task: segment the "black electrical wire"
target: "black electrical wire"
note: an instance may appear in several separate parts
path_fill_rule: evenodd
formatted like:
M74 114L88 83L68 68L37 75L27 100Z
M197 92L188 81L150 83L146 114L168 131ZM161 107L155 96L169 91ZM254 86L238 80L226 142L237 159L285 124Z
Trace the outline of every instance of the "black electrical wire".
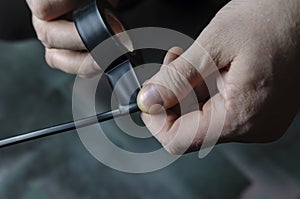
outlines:
M38 130L31 132L0 140L0 148L2 148L13 145L33 140L53 135L69 131L74 130L77 128L81 128L99 123L107 121L116 117L118 117L126 115L131 113L138 112L139 110L138 106L136 104L132 104L125 107L121 107L118 109L102 113L95 116L92 116L75 121L73 121L66 123Z

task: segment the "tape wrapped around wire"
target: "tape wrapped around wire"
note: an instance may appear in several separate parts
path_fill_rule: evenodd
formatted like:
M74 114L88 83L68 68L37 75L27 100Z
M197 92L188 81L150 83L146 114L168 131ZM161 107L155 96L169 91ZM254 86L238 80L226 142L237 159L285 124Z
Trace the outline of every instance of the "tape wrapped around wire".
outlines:
M73 17L77 30L88 51L91 52L102 42L111 37L119 33L124 32L121 37L113 37L112 50L118 50L122 56L112 62L108 68L105 68L105 73L111 85L120 106L125 106L136 103L136 99L138 92L140 89L140 85L133 69L133 64L141 61L134 61L142 59L133 51L133 45L129 35L125 32L126 30L110 5L105 1L91 0L80 8L74 11ZM97 61L98 55L92 54L93 58Z

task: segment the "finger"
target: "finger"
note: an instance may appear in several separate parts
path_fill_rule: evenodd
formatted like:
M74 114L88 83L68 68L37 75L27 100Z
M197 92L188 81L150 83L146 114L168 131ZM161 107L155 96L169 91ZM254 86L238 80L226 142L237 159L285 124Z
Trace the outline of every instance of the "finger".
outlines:
M199 102L203 102L207 99L209 95L207 87L204 81L202 81L195 87L193 93L191 93L179 104L174 107L172 107L172 111L173 110L177 113L183 112L187 112L190 108L188 108L192 106L190 103L192 97L193 99L193 95L190 94L196 94L196 96ZM165 56L163 64L168 64L170 63L179 57L184 51L182 48L178 47L174 47L170 49ZM144 83L147 84L147 82ZM192 101L196 101L194 100L192 100Z
M52 22L43 21L33 16L32 21L33 19L33 24L39 39L47 48L65 49L74 50L84 50L86 49L77 31L74 23L68 21L62 20L50 21Z
M182 48L178 47L174 47L170 49L165 56L163 63L166 65L170 63L180 56L183 52L184 52Z
M224 135L222 130L223 125L225 121L226 112L224 100L220 93L208 101L204 106L202 111L198 110L190 112L180 117L172 112L169 111L156 114L152 114L142 113L141 116L145 124L149 130L158 140L162 145L169 153L177 155L182 154L188 151L192 151L200 149L200 148L204 143L206 148L215 144L218 140L221 141Z
M67 73L73 74L77 74L83 77L88 77L96 74L102 71L101 69L93 59L88 52L80 52L64 50L54 49L46 49L46 55L45 55L47 63L52 67L58 69L59 69Z
M39 19L48 21L61 16L73 10L79 6L86 1L80 0L32 0L27 0L27 3L31 10L34 16L38 17Z
M195 42L190 48L179 57L170 63L162 66L159 72L150 79L140 92L138 98L138 102L140 109L144 112L149 112L149 108L154 104L158 104L162 105L167 109L173 106L186 97L193 89L197 85L203 80L202 76L207 76L217 69L213 61L205 51Z
M210 95L210 90L209 90L207 85L205 81L204 80L200 82L194 89L194 91L192 91L196 96L198 100L198 103L203 103L207 101Z
M173 106L183 99L189 94L194 87L214 72L224 67L230 66L231 62L239 51L239 42L237 45L236 40L232 39L232 35L228 35L228 31L225 31L223 21L218 15L205 29L191 47L179 57L165 66L162 66L161 70L152 78L147 83L140 92L138 98L138 103L141 110L145 112L149 112L149 108L154 104L158 104L162 105L166 108L169 108ZM223 31L227 33L224 37Z
M169 49L165 56L163 63L164 64L168 64L174 60L183 53L183 49L179 47L174 47L170 49ZM147 80L143 83L143 87L145 84L146 86L149 80Z
M196 94L197 98L201 104L202 101L203 102L204 102L208 99L209 95L209 92L205 81L203 80L196 86L195 87L193 92ZM167 53L164 59L164 61L163 63L167 65L179 57L184 51L182 48L178 47L172 47ZM184 102L180 102L184 104L186 103ZM209 79L208 81L210 81ZM146 82L145 84L147 84Z

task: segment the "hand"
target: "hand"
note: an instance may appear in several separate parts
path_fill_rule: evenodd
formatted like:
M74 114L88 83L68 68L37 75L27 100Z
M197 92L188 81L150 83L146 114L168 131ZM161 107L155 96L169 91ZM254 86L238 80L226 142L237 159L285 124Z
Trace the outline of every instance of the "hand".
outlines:
M156 75L145 83L138 97L138 104L143 113L141 115L144 122L152 134L160 141L167 151L173 154L179 154L200 149L204 139L210 123L215 124L222 122L217 117L210 120L210 116L226 112L225 123L218 143L231 142L267 142L276 140L282 136L299 110L300 38L300 0L232 0L220 11L200 35L192 46L183 55L179 48L173 48L166 55L164 64ZM203 55L201 47L205 49L213 60L221 73L220 77L215 80L218 90L217 94L210 96L202 78L207 78L213 71ZM199 108L186 113L179 113L178 108L178 102L184 102L191 92L195 92L199 100ZM196 135L191 144L187 141L196 127ZM162 111L162 106L167 112Z
M72 74L78 74L85 77L97 73L101 71L100 67L93 60L87 51L76 29L74 22L68 20L68 16L72 11L80 6L85 1L81 0L26 0L32 12L32 21L38 37L45 47L45 57L47 62L50 66Z

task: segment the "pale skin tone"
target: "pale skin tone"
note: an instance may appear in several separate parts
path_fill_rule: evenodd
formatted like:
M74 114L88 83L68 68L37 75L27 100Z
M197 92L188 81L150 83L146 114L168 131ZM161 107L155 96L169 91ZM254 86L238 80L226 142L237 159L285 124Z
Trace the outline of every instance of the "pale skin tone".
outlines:
M211 22L202 32L191 47L184 52L178 46L170 49L159 72L145 83L138 97L138 104L143 113L141 115L144 122L150 131L161 143L169 153L176 154L198 150L202 144L210 122L210 115L226 112L225 124L222 130L218 143L231 142L268 142L276 140L283 135L298 112L300 99L299 88L300 62L300 0L232 0L218 12ZM77 33L73 22L67 21L61 16L78 7L81 1L77 0L26 0L33 13L33 23L38 36L45 46L46 50L46 59L49 65L69 73L87 76L102 71L90 58L83 65L84 70L78 70L85 58L89 56ZM210 97L202 78L210 75L212 71L206 62L200 61L204 59L199 46L203 47L214 61L222 75L215 80L218 87L218 93ZM181 114L178 111L178 101L183 101L193 89L187 89L187 82L181 80L183 76L193 88L199 100L199 109ZM189 128L197 125L196 135L192 143L188 144ZM222 122L215 118L213 122ZM179 100L175 96L180 96ZM162 125L161 121L165 121Z

